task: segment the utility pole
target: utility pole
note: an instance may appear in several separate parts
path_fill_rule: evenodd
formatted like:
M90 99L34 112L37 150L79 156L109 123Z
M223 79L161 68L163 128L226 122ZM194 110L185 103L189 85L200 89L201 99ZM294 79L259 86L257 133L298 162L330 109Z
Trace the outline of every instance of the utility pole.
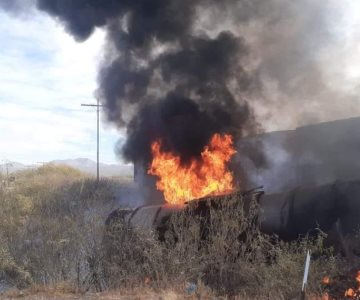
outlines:
M99 183L99 121L100 111L100 107L103 107L103 105L100 105L99 102L99 98L97 98L97 104L81 104L81 106L90 107L96 107L97 117L97 183Z
M3 160L4 164L3 166L5 166L6 170L6 182L8 188L9 185L9 167L13 167L13 165L10 161L6 160Z

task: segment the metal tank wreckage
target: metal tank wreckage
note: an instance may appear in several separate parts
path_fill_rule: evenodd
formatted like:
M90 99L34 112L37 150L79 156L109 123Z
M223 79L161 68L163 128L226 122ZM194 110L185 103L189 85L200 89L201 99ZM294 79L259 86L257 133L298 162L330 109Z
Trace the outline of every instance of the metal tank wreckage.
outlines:
M338 182L315 187L297 188L285 193L279 193L266 195L261 191L253 191L246 193L234 193L229 195L209 197L189 202L183 206L159 205L141 206L134 209L118 209L112 212L106 221L108 227L120 221L131 227L146 229L154 229L158 231L161 238L170 227L169 218L175 214L188 211L193 216L200 215L206 218L210 218L209 209L221 209L228 197L238 198L239 204L245 207L245 212L249 211L246 204L255 198L258 204L258 216L257 221L261 232L271 235L275 233L281 240L291 241L307 234L314 236L321 230L329 235L330 242L343 251L349 251L348 242L360 227L360 181Z
M211 217L209 213L210 208L221 209L229 197L238 199L238 205L243 205L245 213L249 210L248 203L255 198L257 205L257 214L256 221L262 233L274 235L285 241L292 241L306 235L315 236L320 230L328 235L327 242L346 255L352 252L351 243L353 236L358 232L360 225L360 175L358 171L359 167L356 158L360 150L359 135L357 130L360 124L360 118L344 120L303 127L292 131L270 133L260 137L265 147L275 152L286 147L288 159L280 164L273 164L271 173L266 173L261 177L256 177L251 184L264 184L264 190L255 190L248 192L232 192L217 196L193 197L194 200L181 205L157 204L140 206L130 209L117 209L110 214L106 221L108 228L113 224L120 221L134 228L155 229L161 238L169 228L169 221L171 216L184 212L188 212L193 216ZM143 174L140 180L144 185L154 186L153 178L135 168L135 179ZM156 190L151 197L155 198L160 194ZM248 171L255 173L250 164ZM236 149L242 149L243 145L236 145ZM296 175L290 176L285 174L291 174L290 170ZM252 174L246 174L250 179ZM275 173L278 178L275 182Z

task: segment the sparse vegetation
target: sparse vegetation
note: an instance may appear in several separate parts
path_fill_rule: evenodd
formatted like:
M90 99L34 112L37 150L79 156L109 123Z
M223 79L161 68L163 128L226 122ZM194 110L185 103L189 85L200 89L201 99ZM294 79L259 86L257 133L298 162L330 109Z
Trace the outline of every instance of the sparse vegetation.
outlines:
M333 275L337 273L343 262L340 258L332 255L331 249L324 248L323 243L324 235L320 234L317 239L304 239L295 243L286 244L261 234L254 220L256 216L256 207L251 208L250 213L246 213L241 198L228 197L221 209L210 209L210 222L206 224L206 231L205 239L202 224L203 217L190 215L191 211L175 215L172 219L172 230L167 233L165 242L158 243L155 234L129 228L120 222L112 231L111 247L105 262L105 268L109 273L107 277L111 288L127 287L131 288L148 281L152 281L152 287L162 290L170 287L183 286L187 283L194 283L199 289L196 295L200 298L210 294L216 297L238 297L238 299L296 299L300 294L306 252L309 248L317 259L312 262L308 292L320 295L322 292L322 278L326 275Z
M166 235L165 242L159 242L155 232L130 228L124 223L119 222L105 234L104 222L109 212L116 207L115 186L120 183L116 180L102 180L97 186L95 181L68 167L57 167L49 165L35 170L19 172L12 187L0 189L0 277L20 289L29 288L24 292L10 292L9 297L26 296L31 298L31 294L48 295L74 293L86 298L86 291L102 291L102 300L111 295L126 295L130 298L149 299L161 294L162 299L200 299L214 297L237 297L241 299L293 299L299 295L306 251L310 249L316 259L312 261L308 291L314 294L322 294L321 279L326 275L334 276L342 265L341 259L333 256L330 250L324 248L322 236L315 240L305 239L296 243L286 244L262 235L256 225L256 205L255 200L249 214L245 213L241 198L228 197L221 210L212 209L210 222L206 226L207 232L205 238L201 228L202 217L189 216L189 211L175 216L171 219L172 229ZM136 290L147 296L143 298L137 294Z
M65 281L72 282L78 286L84 283L89 272L89 261L97 254L101 241L103 222L107 215L116 205L115 196L113 192L116 182L104 179L97 185L94 179L86 177L78 171L68 167L61 166L46 165L38 169L23 171L16 174L16 182L10 187L0 189L0 278L3 277L8 282L22 289L31 284L54 284Z

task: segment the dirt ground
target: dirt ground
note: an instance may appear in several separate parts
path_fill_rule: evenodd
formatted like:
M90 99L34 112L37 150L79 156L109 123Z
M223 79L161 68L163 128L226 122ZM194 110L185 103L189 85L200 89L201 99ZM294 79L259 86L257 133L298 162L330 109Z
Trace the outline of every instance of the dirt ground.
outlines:
M73 294L66 294L56 293L42 292L31 294L27 294L16 292L0 295L0 299L8 300L12 299L31 300L49 300L47 299L56 300L76 300L80 299L89 300L152 300L162 300L199 299L198 296L192 295L179 294L175 292L170 291L166 291L157 293L149 291L133 292L126 293L118 291L118 292L95 293ZM205 296L200 299L215 299L212 297L207 297Z

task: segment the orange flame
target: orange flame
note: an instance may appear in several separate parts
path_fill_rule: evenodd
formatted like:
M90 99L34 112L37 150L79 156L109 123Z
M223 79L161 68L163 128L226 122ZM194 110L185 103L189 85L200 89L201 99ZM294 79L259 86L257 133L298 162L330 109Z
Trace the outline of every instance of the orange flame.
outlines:
M231 158L236 152L233 146L233 139L231 135L226 135L214 134L208 146L206 146L201 154L201 159L194 159L186 166L182 165L180 157L170 152L165 152L161 150L161 141L154 141L151 146L153 159L147 174L158 176L157 188L164 193L165 200L171 204L183 204L187 201L203 197L209 195L216 195L228 192L233 191L233 175L227 168L227 164Z
M330 283L330 277L329 276L325 276L322 281L322 283L326 285Z
M350 288L345 291L345 295L343 296L351 298L354 297L355 293L355 291L351 288Z
M347 299L360 299L360 270L358 270L355 279L357 281L357 285L359 285L355 288L356 287L351 288L347 288L344 293L344 297ZM331 281L329 276L325 276L322 281L323 284L326 285L332 284L332 281ZM327 300L336 299L331 297L329 297L331 296L327 293L324 293L322 296L322 300ZM318 299L316 298L310 298L313 300Z

